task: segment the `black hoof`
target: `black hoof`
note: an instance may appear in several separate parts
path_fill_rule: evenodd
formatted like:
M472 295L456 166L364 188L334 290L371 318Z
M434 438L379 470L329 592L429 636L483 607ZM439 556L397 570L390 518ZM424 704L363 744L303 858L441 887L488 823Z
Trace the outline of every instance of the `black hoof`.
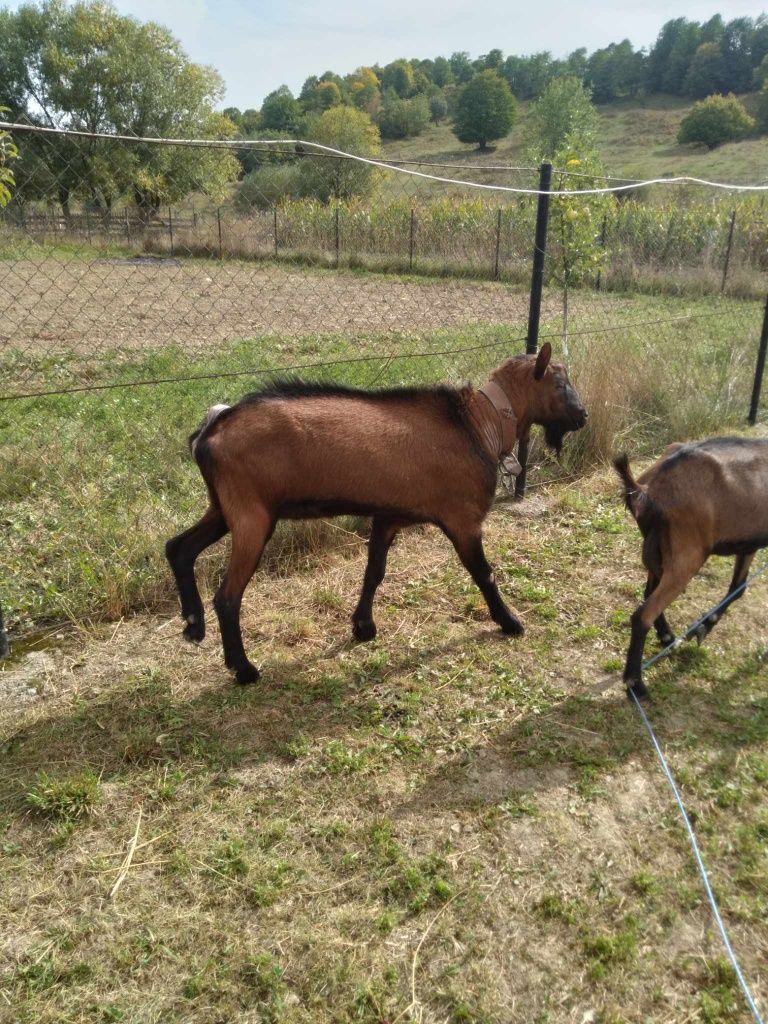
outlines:
M632 694L639 699L648 697L649 691L642 680L630 681L632 680L626 680L627 686L627 696L631 699Z
M205 636L205 624L203 620L196 621L188 621L183 631L184 638L189 642L198 643L202 642Z
M505 635L512 636L522 636L525 631L523 624L517 618L512 617L498 624Z
M260 674L258 668L247 662L244 666L233 671L235 682L240 685L246 685L251 684L257 681Z
M353 635L356 640L360 642L365 642L373 640L377 634L377 628L373 620L361 620L353 623Z
M661 647L666 647L674 643L676 638L674 634L670 633L666 633L658 636L658 640Z

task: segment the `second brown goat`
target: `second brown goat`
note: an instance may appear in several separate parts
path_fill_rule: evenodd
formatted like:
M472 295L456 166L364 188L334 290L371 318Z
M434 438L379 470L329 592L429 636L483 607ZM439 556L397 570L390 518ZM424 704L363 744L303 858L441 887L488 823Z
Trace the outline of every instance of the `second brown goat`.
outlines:
M678 597L711 554L735 556L734 572L724 606L706 619L696 633L700 641L708 634L734 600L743 594L743 584L756 551L768 545L768 440L733 437L718 437L694 443L671 445L654 465L634 479L626 455L616 459L614 464L624 484L625 503L635 519L643 536L642 561L648 573L644 600L631 617L631 637L624 673L625 684L639 697L648 694L642 678L643 651L647 634L653 624L662 645L670 644L675 639L663 612Z
M422 387L368 392L331 386L281 383L245 398L236 407L215 406L191 440L193 454L209 490L209 508L197 524L168 542L165 550L178 586L187 639L201 641L205 633L204 613L194 574L195 560L202 551L231 531L232 549L227 573L213 600L221 628L225 662L239 683L253 682L259 674L244 652L239 621L242 595L257 566L277 521L350 514L373 516L363 588L353 616L353 633L358 640L371 640L377 632L372 613L373 596L384 575L388 550L399 530L416 523L434 523L445 533L487 601L491 616L506 634L522 634L523 624L504 604L482 546L482 526L493 500L499 462L508 457L516 440L527 436L533 424L543 425L547 444L559 451L565 432L582 428L588 416L562 365L551 363L551 347L547 343L537 355L513 357L497 368L484 388Z

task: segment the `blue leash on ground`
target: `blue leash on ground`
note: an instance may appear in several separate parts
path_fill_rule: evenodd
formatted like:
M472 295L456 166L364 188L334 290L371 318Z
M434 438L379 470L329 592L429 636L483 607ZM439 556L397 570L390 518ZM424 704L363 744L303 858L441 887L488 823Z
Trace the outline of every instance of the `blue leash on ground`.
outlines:
M741 969L731 944L715 898L692 825L690 821L674 778L645 711L635 693L630 689L630 694L645 726L681 813L711 908L725 948L734 970L747 1004L757 1024L764 1023ZM682 639L677 639L642 664L644 670L679 647L684 640L692 637L709 616L717 611L734 596L730 593L717 605L708 611L687 630ZM757 572L747 578L733 593L739 593L752 581L768 570L768 561Z

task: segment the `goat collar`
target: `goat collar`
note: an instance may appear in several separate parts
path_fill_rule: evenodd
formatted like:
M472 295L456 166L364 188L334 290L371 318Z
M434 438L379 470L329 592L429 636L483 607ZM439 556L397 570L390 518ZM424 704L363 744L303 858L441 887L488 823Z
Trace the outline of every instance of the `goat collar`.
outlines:
M510 400L503 388L493 380L489 380L486 384L476 390L484 398L474 406L476 428L489 453L498 462L505 461L510 454L517 437L517 422Z

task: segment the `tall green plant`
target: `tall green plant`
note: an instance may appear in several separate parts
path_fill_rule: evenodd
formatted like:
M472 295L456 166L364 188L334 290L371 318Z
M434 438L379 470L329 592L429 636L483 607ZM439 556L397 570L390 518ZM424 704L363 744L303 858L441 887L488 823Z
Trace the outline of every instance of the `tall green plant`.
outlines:
M12 171L7 165L9 161L15 159L18 155L18 151L9 133L4 130L0 130L0 208L4 207L11 198L11 190L15 184L15 179ZM0 114L7 112L7 108L0 107Z
M585 195L579 193L599 186L602 182L599 178L602 168L595 150L580 153L568 138L565 145L555 154L554 161L557 167L562 168L555 178L556 191L574 193L552 197L550 237L554 243L551 249L554 277L561 284L563 299L562 344L565 359L569 357L569 302L570 290L588 279L593 279L605 263L606 253L601 237L601 226L615 200L609 195Z

